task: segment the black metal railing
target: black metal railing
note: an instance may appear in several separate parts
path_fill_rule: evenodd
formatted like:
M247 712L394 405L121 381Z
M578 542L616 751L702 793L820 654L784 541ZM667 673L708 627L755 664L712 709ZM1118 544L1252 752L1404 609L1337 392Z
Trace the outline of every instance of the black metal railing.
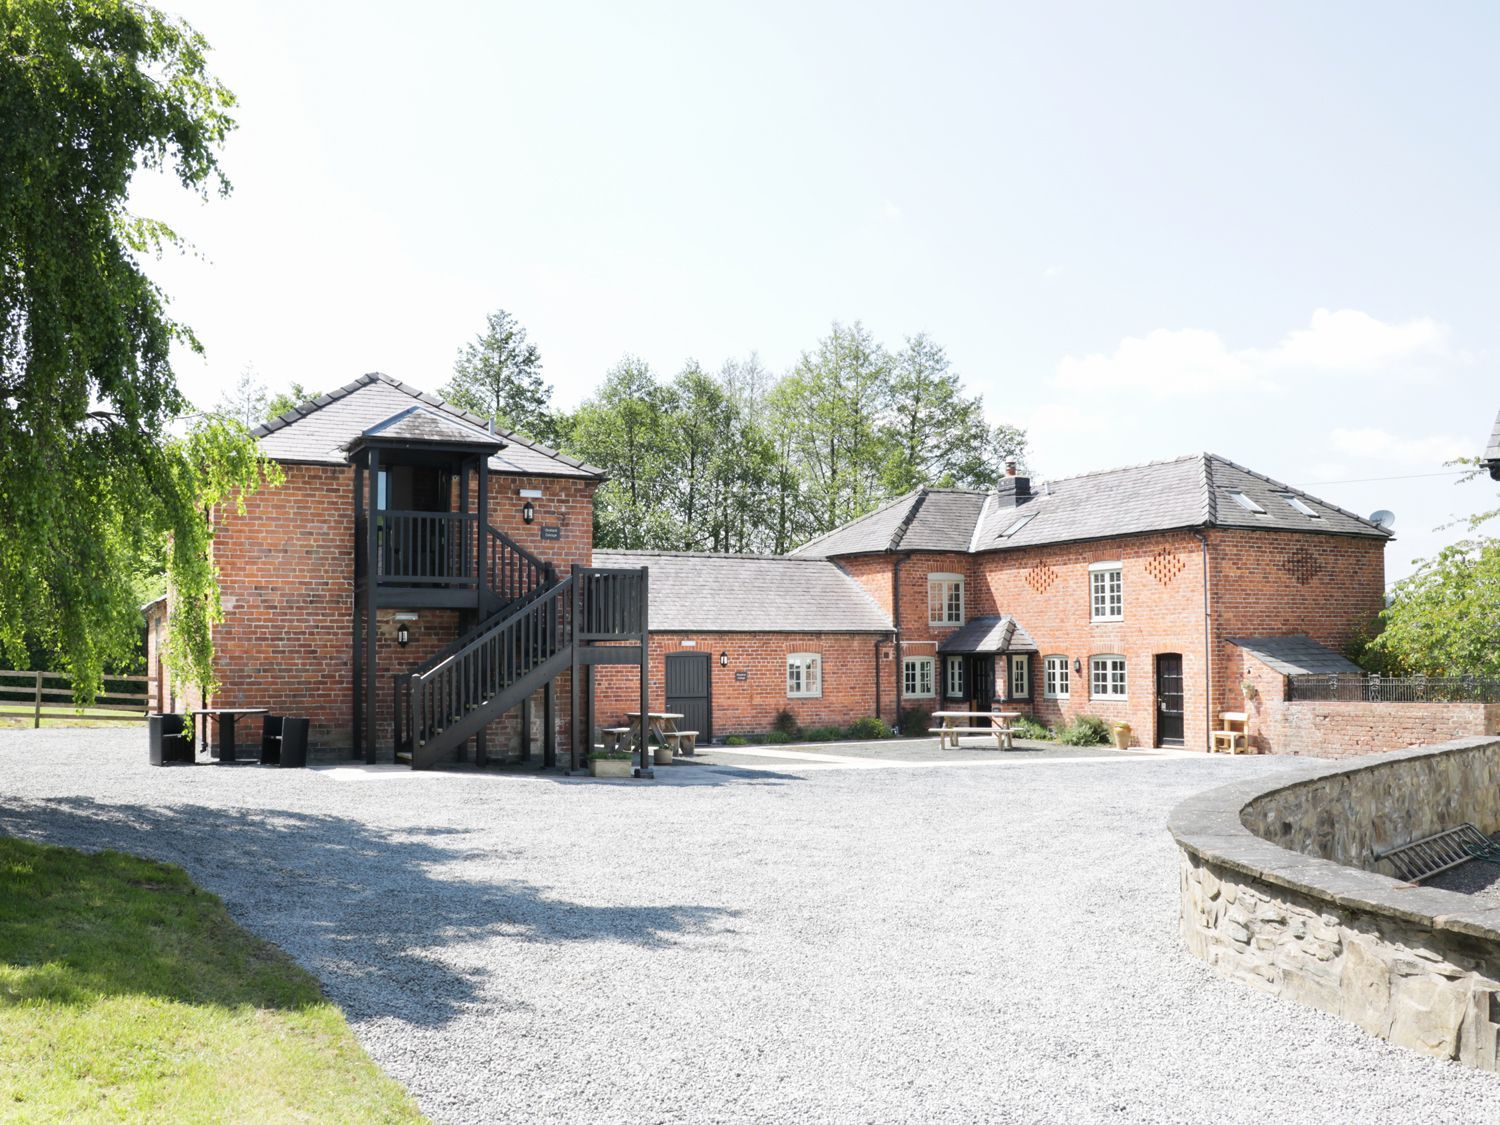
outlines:
M1500 703L1500 680L1470 677L1385 676L1355 673L1332 674L1308 673L1287 676L1287 700L1298 702L1418 702L1441 703Z
M377 543L375 576L380 583L404 585L436 585L470 587L477 586L477 514L458 513L380 510L375 513ZM367 572L365 517L360 516L356 525L356 573L363 577Z

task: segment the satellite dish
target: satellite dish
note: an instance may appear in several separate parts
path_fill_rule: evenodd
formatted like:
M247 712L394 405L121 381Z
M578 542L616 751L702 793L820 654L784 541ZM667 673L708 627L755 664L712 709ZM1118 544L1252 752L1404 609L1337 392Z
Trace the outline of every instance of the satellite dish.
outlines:
M1369 520L1383 528L1388 530L1392 528L1394 524L1395 516L1393 512L1382 509L1374 512L1370 515Z

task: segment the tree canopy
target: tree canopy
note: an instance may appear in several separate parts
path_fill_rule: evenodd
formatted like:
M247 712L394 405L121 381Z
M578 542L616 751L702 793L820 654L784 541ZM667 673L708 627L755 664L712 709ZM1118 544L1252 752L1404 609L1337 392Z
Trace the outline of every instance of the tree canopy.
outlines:
M0 5L0 326L0 655L25 663L29 633L74 680L81 699L92 697L105 665L122 658L139 643L141 575L157 566L177 592L168 656L185 676L203 683L209 624L217 614L217 594L207 550L210 506L275 476L238 423L210 418L184 434L174 423L190 409L174 379L172 347L201 348L191 331L168 316L166 296L143 271L141 259L179 241L166 224L127 212L130 179L138 169L162 169L193 193L229 192L217 155L232 127L233 96L206 68L206 42L185 23L130 0L8 0Z
M862 324L837 325L782 378L774 378L755 357L727 363L715 374L690 359L674 379L662 381L643 360L627 357L610 372L599 392L559 422L565 449L611 474L596 501L596 544L602 548L786 552L807 539L866 513L879 503L925 484L985 488L999 480L1006 459L1025 455L1025 433L1016 427L986 423L981 397L966 395L942 348L926 336L913 337L892 354Z
M537 346L529 342L526 331L504 308L488 314L485 330L458 352L451 381L441 390L446 401L494 421L499 426L550 445L557 444L558 430L551 408L552 388L543 382L541 357Z
M1367 646L1362 658L1366 664L1388 672L1448 676L1474 675L1500 678L1500 538L1467 539L1441 550L1436 557L1421 562L1414 573L1397 583L1389 605L1382 615L1383 629Z

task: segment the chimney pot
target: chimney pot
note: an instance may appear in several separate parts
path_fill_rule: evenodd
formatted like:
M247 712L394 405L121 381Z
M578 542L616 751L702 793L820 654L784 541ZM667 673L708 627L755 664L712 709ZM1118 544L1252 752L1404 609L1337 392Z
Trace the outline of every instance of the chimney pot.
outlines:
M1015 477L1017 472L1017 465L1015 459L1007 459L1004 464L1005 474L1008 477Z

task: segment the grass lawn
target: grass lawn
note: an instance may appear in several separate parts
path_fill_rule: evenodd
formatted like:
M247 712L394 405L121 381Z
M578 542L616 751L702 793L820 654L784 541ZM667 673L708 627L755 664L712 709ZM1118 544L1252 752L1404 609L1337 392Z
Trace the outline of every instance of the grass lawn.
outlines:
M126 730L137 728L144 732L146 724L142 719L125 720L118 717L123 713L118 709L86 708L78 709L70 705L44 704L42 710L42 728L59 727L117 727ZM0 701L0 729L32 729L34 721L34 706Z
M0 1119L421 1121L421 1116L401 1086L385 1075L361 1049L338 1008L323 998L315 980L276 948L236 926L218 898L198 889L178 867L111 852L91 854L0 837Z

